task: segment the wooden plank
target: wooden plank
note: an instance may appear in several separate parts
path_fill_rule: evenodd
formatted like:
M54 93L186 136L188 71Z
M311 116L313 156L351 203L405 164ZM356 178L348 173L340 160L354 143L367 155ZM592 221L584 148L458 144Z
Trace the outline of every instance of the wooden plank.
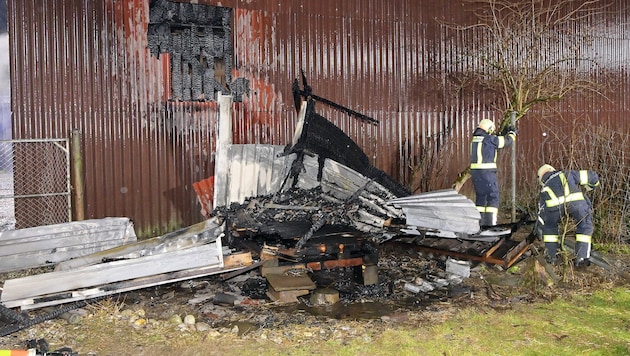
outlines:
M259 261L257 262L252 264L248 266L240 268L238 268L233 272L222 274L221 277L222 280L227 280L232 278L236 276L249 271L255 268L257 268L263 265L265 261Z
M155 255L126 260L117 261L89 266L69 271L58 271L14 279L5 281L0 301L4 302L47 294L78 289L144 277L152 275L206 266L219 263L222 268L222 260L220 244L214 243L198 247Z
M318 262L311 262L307 263L307 267L313 270L332 269L336 268L347 267L359 266L363 264L363 257L355 257L357 258L344 259L330 260Z
M316 288L314 283L308 275L304 274L296 275L296 276L280 274L270 273L265 276L268 282L270 287L277 291L300 290L311 290Z
M294 303L299 301L297 297L309 294L310 292L308 289L300 290L276 291L274 288L270 287L269 288L266 294L271 300L275 302L288 303Z
M239 267L248 266L253 263L251 252L243 252L245 253L240 253L228 255L224 257L224 267Z
M483 256L486 257L491 256L505 241L504 237L503 239L502 237L500 240L484 253Z
M265 277L269 274L283 274L288 271L290 270L294 270L298 269L306 271L306 265L304 264L297 264L277 266L269 266L265 264L261 268L261 276Z
M526 240L522 240L521 242L514 247L506 254L504 258L503 258L506 263L506 267L508 268L512 266L518 259L523 253L529 249L530 243Z
M430 247L417 245L412 245L414 249L425 252L429 253L433 253L448 256L455 257L459 259L478 261L490 263L505 266L505 261L491 256L477 256L459 252Z

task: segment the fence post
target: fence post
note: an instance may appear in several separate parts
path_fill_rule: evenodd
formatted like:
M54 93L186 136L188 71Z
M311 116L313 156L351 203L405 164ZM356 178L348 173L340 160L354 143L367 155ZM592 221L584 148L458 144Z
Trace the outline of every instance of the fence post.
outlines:
M511 205L512 203L511 210L511 222L516 222L516 142L513 142L512 146L511 163ZM511 126L516 128L516 112L512 110L511 115Z
M85 219L84 194L83 167L83 161L81 149L81 136L78 129L73 129L71 139L72 137L72 145L71 149L72 155L72 178L74 194L74 212L75 220L79 221Z

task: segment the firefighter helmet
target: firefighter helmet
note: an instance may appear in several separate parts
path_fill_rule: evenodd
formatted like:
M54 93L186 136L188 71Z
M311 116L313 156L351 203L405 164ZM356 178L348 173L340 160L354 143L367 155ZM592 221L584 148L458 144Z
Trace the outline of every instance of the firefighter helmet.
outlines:
M540 184L543 184L542 179L545 173L555 171L555 168L552 166L548 164L544 164L538 169L537 174L538 180Z
M488 133L493 133L495 130L495 126L494 122L488 119L482 119L479 124L478 127L482 129Z

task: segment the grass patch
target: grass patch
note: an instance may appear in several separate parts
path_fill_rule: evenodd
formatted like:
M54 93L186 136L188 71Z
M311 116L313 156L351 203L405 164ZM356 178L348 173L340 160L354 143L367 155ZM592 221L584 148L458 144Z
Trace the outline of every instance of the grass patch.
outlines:
M385 331L369 342L357 339L345 345L334 342L327 342L314 349L312 345L305 346L283 354L300 355L322 355L326 354L345 355L367 354L372 355L526 355L630 355L630 290L621 288L597 292L592 295L574 297L568 300L558 299L550 303L520 304L508 310L500 311L489 309L464 309L452 319L437 324L415 327L399 327Z
M449 311L432 318L411 312L407 321L385 323L379 320L364 320L324 323L316 325L288 325L277 328L259 329L246 335L214 330L204 332L182 331L175 324L147 322L146 326L138 327L134 322L140 315L121 312L117 303L101 303L92 309L90 315L79 324L70 326L62 321L49 321L16 335L16 339L44 338L57 346L68 346L83 355L115 355L122 354L145 355L247 355L265 356L289 355L293 356L312 355L490 355L630 355L630 287L617 287L597 291L591 294L572 295L544 303L517 303L501 310L496 310L488 306L459 308L451 305Z

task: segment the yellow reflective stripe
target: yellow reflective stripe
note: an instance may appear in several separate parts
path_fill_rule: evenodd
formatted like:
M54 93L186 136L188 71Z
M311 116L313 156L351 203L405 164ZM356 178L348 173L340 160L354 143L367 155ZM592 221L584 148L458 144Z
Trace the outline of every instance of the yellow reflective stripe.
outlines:
M586 170L580 170L579 173L580 181L580 185L584 185L589 183L588 178L588 171Z
M576 234L576 242L583 242L588 243L590 244L592 240L592 237L589 235L580 234Z
M483 160L482 151L482 144L484 137L482 136L474 136L472 142L473 142L473 147L476 142L476 154L477 162L472 164L471 165L471 169L474 169L473 165L475 165L482 164Z
M498 213L498 208L494 207L486 207L486 212L491 213Z
M543 192L547 192L550 198L551 199L546 200L545 203L547 207L555 207L565 203L582 200L585 200L582 192L571 193L569 187L565 174L560 172L559 177L564 190L564 196L558 197L555 194L552 189L546 186L542 189Z
M564 189L564 196L567 197L570 195L570 189L565 175L563 174L565 173L560 173L559 176L562 185Z
M549 195L550 199L546 200L545 203L547 207L554 207L560 205L560 203L558 199L552 189L547 186L546 186L541 190Z
M557 235L543 235L543 242L558 242L559 240L559 236Z
M478 206L476 207L478 211L482 213L486 212L486 207Z
M503 136L499 136L498 139L498 148L503 148L505 145L505 138Z
M545 202L547 207L553 207L558 206L565 203L576 201L584 200L584 197L582 192L573 193L566 197L561 197L557 198L549 188L548 192L551 198Z
M488 169L497 168L497 167L496 163L472 163L470 166L471 169Z

